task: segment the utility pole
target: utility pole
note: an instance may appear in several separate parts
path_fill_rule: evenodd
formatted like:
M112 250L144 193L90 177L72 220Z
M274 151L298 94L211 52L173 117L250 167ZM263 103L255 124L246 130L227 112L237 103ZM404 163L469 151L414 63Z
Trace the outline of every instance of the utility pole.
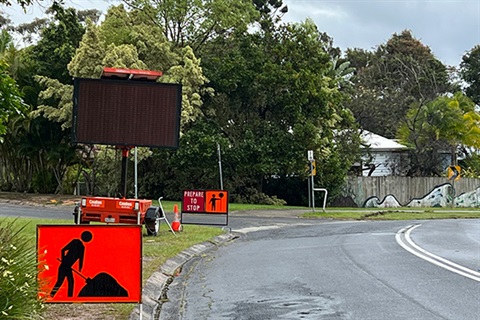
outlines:
M219 169L220 185L220 189L223 190L223 181L222 170L221 153L220 145L221 144L217 143L217 149L218 157Z

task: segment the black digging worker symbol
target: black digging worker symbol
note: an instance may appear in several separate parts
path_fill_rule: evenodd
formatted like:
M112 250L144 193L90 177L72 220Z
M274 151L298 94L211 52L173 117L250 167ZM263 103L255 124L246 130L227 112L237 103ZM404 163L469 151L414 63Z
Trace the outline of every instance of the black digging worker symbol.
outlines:
M128 291L120 285L118 283L114 277L105 272L99 273L92 279L86 277L80 273L83 267L83 261L85 249L83 244L92 240L92 233L88 231L84 231L81 235L81 240L77 239L74 239L67 244L62 250L62 259L58 259L61 263L59 267L57 281L50 295L54 297L66 278L68 285L68 297L73 297L74 285L74 281L73 272L80 276L86 283L84 287L79 291L78 297L128 297ZM73 268L77 260L79 263L79 271Z
M57 280L51 293L50 292L51 297L54 297L66 279L67 279L68 291L68 297L73 297L74 285L73 266L78 260L78 267L81 272L83 267L85 248L84 243L90 242L93 236L90 231L84 231L81 235L81 239L74 239L69 242L66 246L62 248L61 253L60 265L58 269Z

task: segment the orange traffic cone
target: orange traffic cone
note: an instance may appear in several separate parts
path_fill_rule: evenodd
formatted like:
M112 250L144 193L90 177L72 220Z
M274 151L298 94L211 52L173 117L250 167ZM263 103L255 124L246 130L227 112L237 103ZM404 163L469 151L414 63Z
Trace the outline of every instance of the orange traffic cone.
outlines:
M174 221L172 223L172 229L177 232L182 230L182 229L178 213L178 206L176 203L174 206L174 215L175 213Z

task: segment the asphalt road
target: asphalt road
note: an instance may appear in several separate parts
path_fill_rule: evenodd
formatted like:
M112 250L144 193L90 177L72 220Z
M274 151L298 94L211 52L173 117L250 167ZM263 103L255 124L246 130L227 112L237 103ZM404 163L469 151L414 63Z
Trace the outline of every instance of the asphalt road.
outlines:
M0 203L0 216L25 217L30 217L52 219L67 219L73 221L73 212L74 206L27 206L15 204L4 203Z
M159 319L385 319L442 319L463 320L480 319L480 220L379 221L373 222L341 222L298 219L295 211L265 211L261 212L237 212L230 215L229 228L241 235L239 239L188 262L169 288L168 295L169 301L163 304ZM72 208L63 206L33 207L1 203L0 216L25 216L72 220Z
M270 225L242 226L244 220L261 221L246 217L231 217L232 225L238 223L241 227L233 230L244 234L240 239L206 255L190 261L169 288L169 302L163 304L160 319L361 319L442 319L463 320L480 319L480 273L475 272L480 266L480 220L361 222L324 222L283 218L270 221ZM452 267L457 263L473 269L470 278L454 271L462 271ZM420 257L428 251L455 264L433 263L431 256ZM425 251L408 251L409 244L413 244ZM409 226L415 227L408 232L404 228Z

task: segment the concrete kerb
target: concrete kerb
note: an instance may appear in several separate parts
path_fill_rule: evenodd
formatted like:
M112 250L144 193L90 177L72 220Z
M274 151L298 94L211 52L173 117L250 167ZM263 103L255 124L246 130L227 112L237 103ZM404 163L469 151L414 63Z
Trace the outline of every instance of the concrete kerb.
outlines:
M151 320L158 319L160 314L162 304L168 299L167 294L169 285L173 282L174 277L180 272L184 264L193 258L201 255L223 244L238 238L239 234L227 233L216 237L210 241L203 242L186 249L167 261L156 271L149 277L143 288L142 295L142 320ZM129 320L135 320L140 319L140 306L138 305L130 315Z

